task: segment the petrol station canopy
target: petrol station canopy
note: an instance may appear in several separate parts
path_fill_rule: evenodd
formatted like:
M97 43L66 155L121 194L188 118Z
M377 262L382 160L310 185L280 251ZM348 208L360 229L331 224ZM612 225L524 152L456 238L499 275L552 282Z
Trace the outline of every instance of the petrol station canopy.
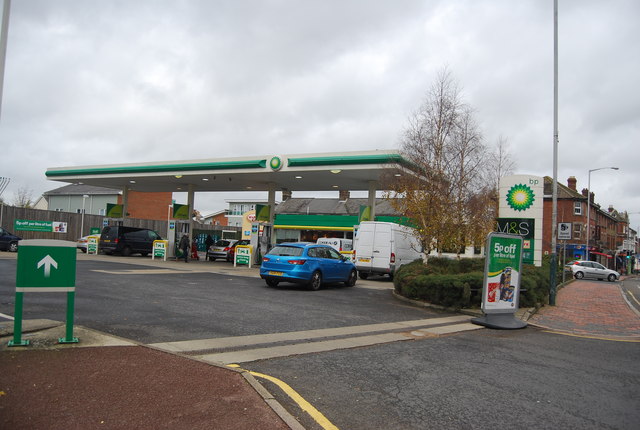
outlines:
M256 156L236 158L217 158L194 160L115 164L47 168L46 179L69 183L79 183L116 189L146 192L185 192L274 191L287 190L292 191L363 190L374 191L379 188L383 177L413 174L409 162L395 150L374 150L376 151Z

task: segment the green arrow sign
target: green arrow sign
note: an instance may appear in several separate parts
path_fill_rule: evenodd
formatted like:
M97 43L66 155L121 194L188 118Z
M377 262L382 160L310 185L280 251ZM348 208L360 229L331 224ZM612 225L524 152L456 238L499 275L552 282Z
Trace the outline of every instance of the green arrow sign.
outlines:
M18 250L18 255L16 281L16 292L55 292L62 291L69 292L75 290L76 262L77 251L75 242L55 240L34 239L21 241Z

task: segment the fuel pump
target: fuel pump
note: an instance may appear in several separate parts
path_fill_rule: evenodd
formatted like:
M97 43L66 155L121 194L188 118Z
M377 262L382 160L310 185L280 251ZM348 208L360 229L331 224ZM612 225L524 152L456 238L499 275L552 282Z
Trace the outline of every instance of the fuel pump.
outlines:
M254 263L258 265L261 264L262 257L270 250L273 225L269 223L257 222L253 222L251 229L250 243L254 251L255 258Z

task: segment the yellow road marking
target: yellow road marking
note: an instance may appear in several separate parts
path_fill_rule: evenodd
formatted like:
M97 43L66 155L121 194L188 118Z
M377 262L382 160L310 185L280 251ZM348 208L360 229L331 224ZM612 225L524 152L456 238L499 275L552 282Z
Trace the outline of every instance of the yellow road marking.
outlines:
M602 336L598 336L584 335L562 332L550 330L544 330L544 332L553 334L562 335L573 337L592 339L598 340L613 341L619 342L636 343L640 343L640 339L636 340L637 339L621 339Z
M307 401L290 386L284 382L274 377L264 374L243 369L238 364L229 364L228 367L237 368L246 371L253 376L271 381L275 384L296 403L297 403L300 408L306 412L325 430L340 430L336 426L331 423L325 416Z

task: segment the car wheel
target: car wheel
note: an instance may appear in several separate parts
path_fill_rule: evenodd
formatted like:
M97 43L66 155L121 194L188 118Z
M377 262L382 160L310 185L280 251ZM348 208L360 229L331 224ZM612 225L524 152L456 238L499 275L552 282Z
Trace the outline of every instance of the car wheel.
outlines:
M213 262L214 260L215 262L215 258L211 256L209 257L209 261Z
M148 253L147 252L143 252L141 253L142 257L147 257Z
M583 272L578 271L578 272L575 273L574 277L577 279L582 279L584 276Z
M270 287L277 287L279 283L279 281L274 279L266 279L266 284Z
M351 287L355 286L357 279L357 274L356 270L352 270L349 275L348 279L344 282L345 286L350 287Z
M312 275L311 279L308 285L309 289L313 291L317 291L320 287L322 283L322 276L320 272L319 271L315 271Z
M368 277L368 273L360 272L359 273L359 277L364 280L366 280Z
M11 252L17 252L18 248L18 243L16 242L11 242L8 249Z
M130 256L132 252L131 248L127 246L128 247L123 248L122 253L122 255L126 257Z
M611 282L617 281L616 280L617 278L615 274L610 274L608 277L608 281Z

